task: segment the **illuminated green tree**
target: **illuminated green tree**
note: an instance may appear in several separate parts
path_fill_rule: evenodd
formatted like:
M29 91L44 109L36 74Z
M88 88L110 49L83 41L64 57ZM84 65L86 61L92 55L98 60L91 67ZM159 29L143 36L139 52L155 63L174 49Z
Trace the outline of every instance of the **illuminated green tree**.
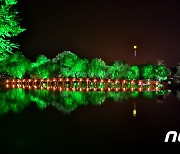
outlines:
M140 75L139 71L139 67L136 65L132 65L130 69L127 74L127 78L130 79L138 79Z
M40 78L46 78L50 77L51 73L50 75L50 69L48 68L50 60L51 59L49 59L45 56L43 55L41 55L36 58L36 62L33 62L31 65L31 77L35 77L33 76Z
M108 97L115 101L116 102L126 100L130 97L130 93L126 92L116 92L112 91L107 93Z
M31 102L25 91L22 89L9 89L8 91L2 90L1 89L0 96L0 115L3 115L9 112L10 111L15 112L13 113L18 113L22 111L25 107L29 105Z
M144 66L143 65L142 70L141 74L142 72L142 77L145 79L153 79L155 76L155 69L154 65L150 64Z
M125 64L121 63L123 62L116 61L114 62L113 63L113 64L108 67L107 74L109 78L114 79L119 79L126 78L127 76L127 74L130 68L129 65Z
M86 59L78 59L75 64L75 66L74 64L71 70L70 69L71 75L69 76L79 78L81 77L83 78L87 77L87 73L89 65L89 61Z
M36 62L32 63L31 65L32 69L33 67L37 67L42 65L50 61L50 59L49 59L44 55L40 55L36 58Z
M106 98L107 97L105 92L101 91L96 92L92 91L93 92L89 93L88 97L89 96L90 103L94 105L100 105L105 102Z
M155 78L160 81L167 80L169 74L167 68L163 65L159 65L155 67Z
M31 68L30 65L31 64L29 60L25 58L25 56L20 52L15 52L14 54L8 57L4 60L0 62L1 69L1 73L2 72L6 73L14 77L21 78L22 78L25 73L29 72Z
M18 4L17 3L17 0L0 0L0 61L1 61L7 58L9 54L12 54L14 48L18 48L18 45L14 43L11 42L8 38L16 36L25 30L26 29L21 28L20 25L18 17L18 13L15 9L14 11L14 5Z
M65 77L73 77L74 75L74 74L72 75L71 71L73 67L79 59L79 57L75 54L74 54L69 51L64 51L64 52L57 55L56 58L55 57L52 61L57 63L58 65L59 63L60 70L60 74Z
M91 78L107 78L107 68L108 68L103 60L95 58L95 59L92 60L89 66L88 72L88 76Z
M155 96L153 92L149 91L143 91L142 95L144 95L142 96L148 99L153 99Z

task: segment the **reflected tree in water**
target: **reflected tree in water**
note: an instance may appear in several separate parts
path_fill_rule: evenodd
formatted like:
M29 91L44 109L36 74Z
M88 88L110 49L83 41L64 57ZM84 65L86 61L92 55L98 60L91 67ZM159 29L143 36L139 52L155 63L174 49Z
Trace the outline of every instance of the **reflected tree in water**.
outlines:
M17 113L21 112L24 108L28 106L32 103L36 103L37 108L41 109L42 110L48 107L48 106L52 106L61 111L65 113L69 113L72 111L77 109L78 107L90 104L95 105L100 105L104 103L106 99L111 99L116 102L120 102L124 100L126 100L130 98L134 99L140 96L142 96L149 99L152 99L159 96L163 96L167 95L167 91L166 90L162 90L154 92L150 91L145 91L141 93L137 91L117 92L113 91L109 92L101 91L91 91L87 92L73 91L65 91L57 92L59 91L39 90L41 89L33 90L24 90L20 88L16 88L18 89L1 90L0 95L0 114L3 115L9 112Z

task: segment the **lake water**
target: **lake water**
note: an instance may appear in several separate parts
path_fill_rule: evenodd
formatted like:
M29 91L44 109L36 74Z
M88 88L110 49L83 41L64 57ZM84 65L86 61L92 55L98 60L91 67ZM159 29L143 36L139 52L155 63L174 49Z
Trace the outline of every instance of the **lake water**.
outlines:
M44 90L24 90L20 88L14 89L7 89L1 88L0 95L0 147L1 151L10 151L14 153L26 153L34 151L37 152L49 152L56 151L59 153L84 153L107 152L111 153L117 151L121 152L123 151L127 152L130 151L134 152L141 151L144 153L152 152L153 153L157 152L157 149L162 152L162 150L172 150L176 147L179 147L180 142L172 143L164 143L165 136L168 131L174 130L180 133L180 91L163 90L151 92L147 91L140 92L136 91L116 92L107 92L103 91L93 92L54 91Z

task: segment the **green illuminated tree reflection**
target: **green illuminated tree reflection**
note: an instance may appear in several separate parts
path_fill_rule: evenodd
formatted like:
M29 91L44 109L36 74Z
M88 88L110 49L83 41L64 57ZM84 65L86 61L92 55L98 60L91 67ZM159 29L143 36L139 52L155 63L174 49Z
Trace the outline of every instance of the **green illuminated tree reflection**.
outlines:
M18 89L12 89L6 90L1 89L0 94L0 115L3 115L9 112L17 113L22 112L24 108L28 106L32 103L36 103L37 109L38 107L41 111L49 106L52 106L56 108L56 109L65 113L69 113L74 110L75 110L80 106L84 106L89 104L96 105L100 105L104 103L106 99L110 99L116 102L120 102L131 98L134 99L141 96L148 99L152 99L161 96L167 95L167 91L165 90L155 91L157 92L148 91L140 92L136 91L118 92L113 91L109 92L101 91L91 91L87 92L73 91L64 91L60 92L56 91L43 90L37 89L39 90L24 90L20 88Z

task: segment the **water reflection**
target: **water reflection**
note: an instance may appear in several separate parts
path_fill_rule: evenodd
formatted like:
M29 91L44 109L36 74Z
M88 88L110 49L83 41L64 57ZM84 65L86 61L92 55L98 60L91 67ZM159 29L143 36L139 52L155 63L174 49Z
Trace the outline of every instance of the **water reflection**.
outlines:
M58 91L56 89L52 90L44 89L43 88L39 89L35 89L33 90L28 87L28 89L23 88L25 87L13 88L9 88L9 89L1 87L0 94L0 115L4 115L9 112L17 113L21 112L21 111L32 103L36 103L37 107L42 110L48 107L48 106L52 106L56 108L56 109L65 113L69 113L74 110L81 106L89 104L98 105L100 105L105 102L106 99L110 99L114 101L115 102L122 102L123 100L132 99L134 100L139 97L143 97L147 99L151 99L156 98L160 100L162 100L168 93L168 91L164 89L163 90L153 91L136 91L132 90L126 91L70 91L66 90ZM136 105L134 102L134 105L133 116L136 116Z

